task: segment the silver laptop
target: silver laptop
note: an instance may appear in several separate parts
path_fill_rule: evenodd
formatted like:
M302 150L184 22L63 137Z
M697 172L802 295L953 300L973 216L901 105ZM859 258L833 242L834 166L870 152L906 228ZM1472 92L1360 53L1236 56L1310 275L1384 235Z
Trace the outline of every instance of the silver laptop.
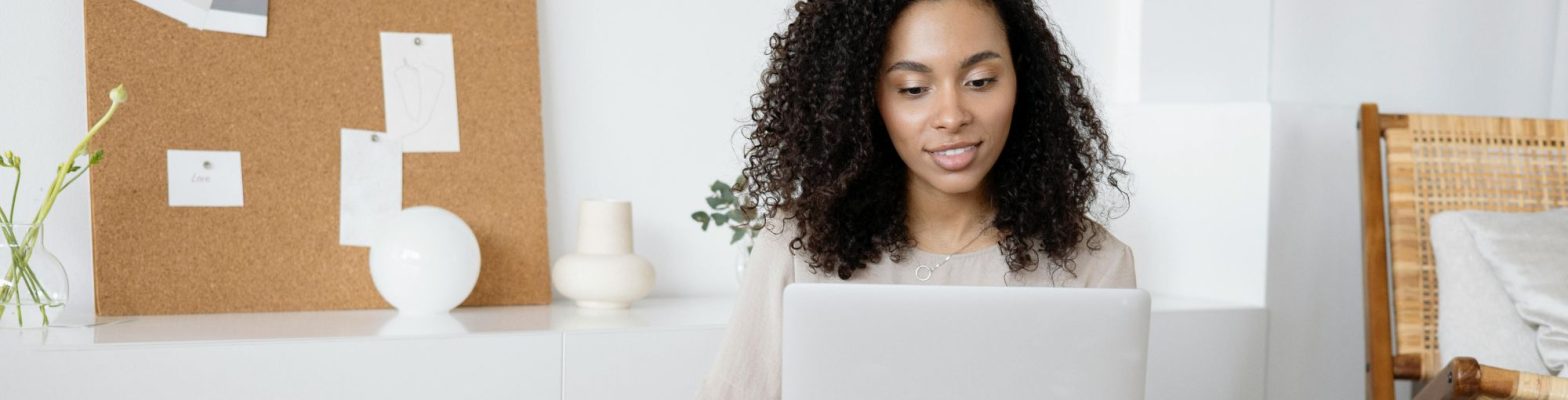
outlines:
M1074 289L843 284L791 284L784 292L782 383L783 399L1078 399L1143 400L1150 308L1149 294L1137 289Z

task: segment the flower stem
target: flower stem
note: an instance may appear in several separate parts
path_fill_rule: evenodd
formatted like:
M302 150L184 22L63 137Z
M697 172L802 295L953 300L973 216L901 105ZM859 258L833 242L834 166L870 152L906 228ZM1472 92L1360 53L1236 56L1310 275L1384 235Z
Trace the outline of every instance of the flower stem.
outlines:
M54 306L56 301L29 266L33 248L18 244L15 226L10 224L2 224L0 231L10 245L10 262L5 281L10 285L0 289L0 318L14 303L19 326L26 323L22 314L23 296L21 292L25 288L29 297L39 308L43 326L49 325L48 307ZM29 233L36 233L40 231L36 225L29 229Z
M8 307L4 304L8 302L15 289L14 283L12 286L7 286L3 288L0 288L0 317L3 317L6 310ZM10 283L14 282L13 276L15 275L16 270L14 266L7 268L6 278L6 282Z
M20 165L15 165L16 177L13 186L13 194L9 209L9 213L6 217L4 222L8 224L12 223L9 221L13 220L16 212L16 206L17 196L19 192L19 185L22 175L22 169Z
M57 167L56 175L49 186L44 198L24 236L19 240L15 231L16 203L22 171L19 162L7 155L17 173L16 180L13 184L13 194L9 210L0 209L0 229L11 249L11 264L7 270L4 283L9 286L0 287L0 318L4 317L8 303L15 303L18 325L24 325L25 321L21 312L22 300L21 291L25 285L31 300L38 304L44 326L50 324L46 308L56 306L52 294L41 283L29 264L35 246L39 246L41 225L52 209L61 192L87 172L97 158L89 155L84 166L72 177L75 161L85 153L91 140L112 117L127 97L123 85L110 91L111 104L107 111L89 130L86 135L72 150L64 162Z
M90 163L64 183L64 184L61 188L62 192L66 187L67 188L79 178L85 174L93 166Z
M87 134L77 145L57 170L56 176L49 189L46 197L34 218L32 226L23 245L31 245L36 239L36 230L43 220L47 216L63 188L65 178L77 158L84 153L90 141L105 124L110 120L122 103L115 100L104 115L92 126Z

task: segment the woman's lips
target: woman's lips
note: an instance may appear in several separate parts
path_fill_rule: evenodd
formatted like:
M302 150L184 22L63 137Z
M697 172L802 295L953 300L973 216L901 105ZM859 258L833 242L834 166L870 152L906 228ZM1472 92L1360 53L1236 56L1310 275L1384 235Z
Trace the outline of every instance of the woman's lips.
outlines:
M955 147L943 146L948 148L941 150L927 152L932 158L936 165L945 170L952 172L957 172L963 170L973 163L979 143L959 147Z

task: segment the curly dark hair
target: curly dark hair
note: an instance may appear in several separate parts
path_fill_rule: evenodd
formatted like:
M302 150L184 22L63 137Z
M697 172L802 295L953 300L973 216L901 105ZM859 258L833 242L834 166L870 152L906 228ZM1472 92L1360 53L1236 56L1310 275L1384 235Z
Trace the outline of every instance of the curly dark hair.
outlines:
M754 96L743 177L749 182L742 195L769 218L782 215L799 229L789 248L807 251L812 268L846 278L887 254L901 262L914 243L907 226L907 167L896 153L880 116L874 95L880 63L892 24L903 9L916 0L805 0L794 5L795 17L785 31L772 35L760 92ZM1036 270L1038 253L1050 261L1049 271L1063 270L1075 276L1075 248L1082 242L1092 251L1101 248L1101 231L1091 217L1100 189L1115 189L1124 204L1128 194L1118 182L1127 175L1122 158L1111 151L1108 136L1072 60L1051 24L1030 0L982 0L998 11L1013 55L1018 85L1010 133L997 162L985 179L996 214L991 223L1001 237L1000 245L1011 271Z

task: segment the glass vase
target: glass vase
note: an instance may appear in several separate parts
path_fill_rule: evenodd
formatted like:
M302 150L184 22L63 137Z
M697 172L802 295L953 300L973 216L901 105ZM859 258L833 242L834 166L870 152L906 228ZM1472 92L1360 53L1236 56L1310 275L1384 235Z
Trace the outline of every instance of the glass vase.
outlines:
M0 276L0 329L39 328L50 326L69 299L69 285L65 268L55 256L43 247L43 225L0 224L0 234L4 240L4 260L0 262L3 272Z

